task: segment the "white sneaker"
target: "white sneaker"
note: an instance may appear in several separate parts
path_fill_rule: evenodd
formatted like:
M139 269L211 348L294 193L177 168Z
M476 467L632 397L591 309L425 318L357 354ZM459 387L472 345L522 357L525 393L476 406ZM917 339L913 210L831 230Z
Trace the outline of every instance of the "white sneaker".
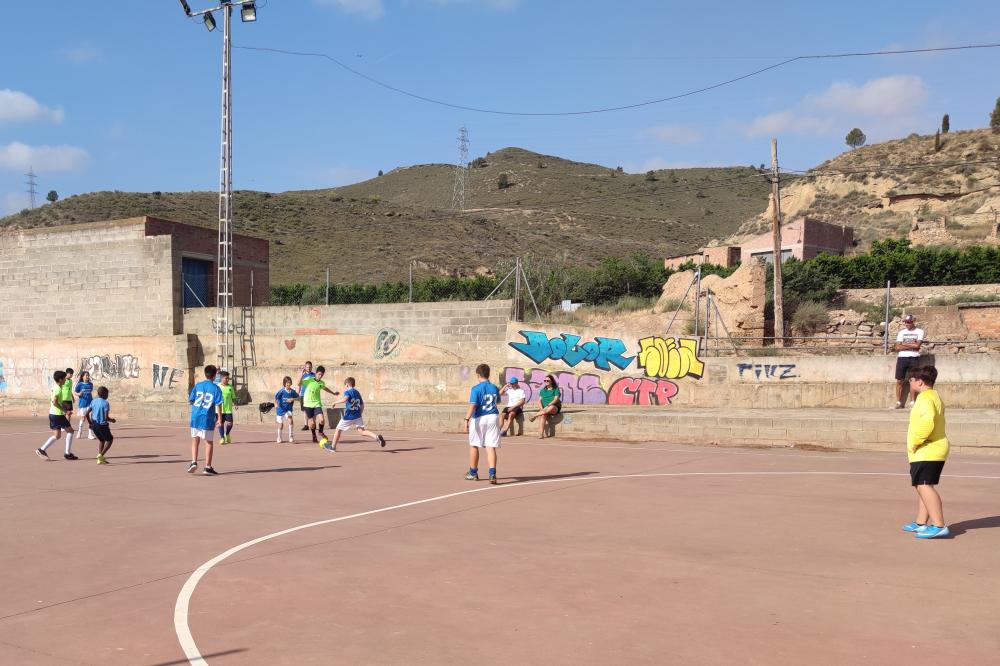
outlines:
M281 437L277 437L276 439L276 443L281 444L283 440L282 441Z
M290 437L289 442L290 443L294 443L295 441L293 437Z
M96 439L95 435L91 432L89 432L88 435L88 440L94 440Z

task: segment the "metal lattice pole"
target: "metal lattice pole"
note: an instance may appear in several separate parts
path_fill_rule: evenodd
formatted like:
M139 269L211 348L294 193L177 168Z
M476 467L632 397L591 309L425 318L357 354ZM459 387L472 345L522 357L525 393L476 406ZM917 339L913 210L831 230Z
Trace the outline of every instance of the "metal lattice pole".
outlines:
M232 229L232 152L231 33L232 5L226 5L222 8L224 26L221 143L218 244L217 269L217 304L219 325L217 331L217 347L219 368L233 368L234 352L234 335L232 317L233 294Z
M469 147L468 131L464 124L459 128L458 143L458 161L456 167L456 172L452 204L452 209L461 211L467 208L468 153Z

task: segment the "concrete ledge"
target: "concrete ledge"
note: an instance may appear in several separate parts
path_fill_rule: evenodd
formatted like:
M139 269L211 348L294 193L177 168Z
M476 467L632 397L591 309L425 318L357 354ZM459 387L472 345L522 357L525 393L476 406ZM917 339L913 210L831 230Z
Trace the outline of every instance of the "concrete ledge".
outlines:
M904 410L799 409L767 410L765 417L759 410L735 409L658 410L568 405L554 425L555 436L562 439L605 439L630 442L653 441L724 446L813 447L836 450L877 450L903 453L908 413ZM364 415L369 426L376 429L458 433L462 431L466 405L368 404ZM947 415L949 436L954 452L1000 455L1000 410L950 410ZM130 405L129 417L137 420L187 422L189 406L183 403L144 403ZM261 418L256 406L250 405L236 409L236 423L274 423L273 411ZM327 423L335 423L341 413L327 409ZM535 424L525 423L525 437L535 437ZM304 422L301 412L296 412L297 422Z

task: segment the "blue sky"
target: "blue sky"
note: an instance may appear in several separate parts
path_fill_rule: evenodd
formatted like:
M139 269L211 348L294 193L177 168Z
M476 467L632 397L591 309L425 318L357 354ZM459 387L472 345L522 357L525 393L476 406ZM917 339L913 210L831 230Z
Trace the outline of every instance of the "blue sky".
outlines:
M280 191L351 183L404 164L455 161L457 126L468 125L473 157L508 145L634 171L677 166L769 163L769 137L778 136L783 167L808 168L843 151L846 131L860 126L872 141L934 131L943 113L950 113L952 130L984 126L1000 90L1000 49L944 54L799 62L705 94L636 110L572 117L510 117L462 111L428 104L381 89L327 61L234 50L235 188ZM700 3L642 0L266 0L255 23L234 25L234 44L328 53L370 76L424 95L466 105L518 111L564 111L628 104L675 94L737 76L794 55L1000 42L1000 6L994 1ZM186 19L176 0L11 3L4 11L0 82L0 214L26 206L24 171L33 164L42 194L53 188L63 196L97 190L154 191L217 189L221 37ZM195 10L209 5L189 0Z

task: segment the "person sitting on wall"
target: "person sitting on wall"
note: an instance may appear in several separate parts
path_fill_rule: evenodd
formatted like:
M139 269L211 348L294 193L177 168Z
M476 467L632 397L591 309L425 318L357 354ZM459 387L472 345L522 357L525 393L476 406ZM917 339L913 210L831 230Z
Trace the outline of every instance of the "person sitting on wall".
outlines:
M896 401L894 409L903 409L904 401L908 395L910 406L915 401L916 395L911 388L908 388L907 371L918 366L920 362L920 349L925 335L923 330L916 327L915 318L912 314L907 314L902 317L903 327L898 333L895 348L898 353L895 371L896 387Z
M540 411L528 419L533 422L537 419L541 419L541 424L539 438L546 438L546 427L548 422L551 417L561 412L561 391L558 387L555 378L550 374L545 376L543 383L543 387L539 392L539 397Z
M513 427L515 421L522 413L525 402L525 394L524 389L520 388L518 379L515 377L501 387L499 392L502 397L506 393L508 402L506 407L503 408L500 418L500 428L501 436L507 436L507 429Z

